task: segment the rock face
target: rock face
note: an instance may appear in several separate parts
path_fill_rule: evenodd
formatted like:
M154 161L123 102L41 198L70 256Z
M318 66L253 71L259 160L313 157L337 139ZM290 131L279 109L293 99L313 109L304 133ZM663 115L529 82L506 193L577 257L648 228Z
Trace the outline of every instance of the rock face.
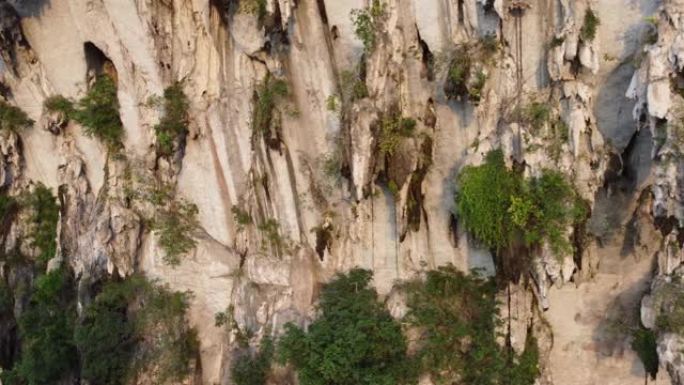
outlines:
M236 332L215 326L214 316L231 308L237 327L249 334L254 347L264 335L279 333L286 322L305 323L312 318L318 287L336 273L357 266L372 270L377 291L388 296L397 282L447 263L464 270L482 268L494 275L496 261L466 234L453 210L457 175L465 165L481 163L488 150L501 147L508 162L533 177L550 168L567 176L591 210L586 232L568 228L567 235L579 247L559 258L543 247L523 280L501 292L511 345L520 352L530 329L540 336L542 384L643 384L645 372L630 345L632 330L642 325L657 331L661 369L656 383L683 384L682 336L657 330L655 318L668 307L655 309L654 299L663 280L672 280L682 262L684 146L684 2L673 0L533 0L523 1L387 0L371 26L374 44L363 46L351 14L370 5L364 0L266 0L263 10L248 6L251 0L0 0L0 47L4 58L0 94L37 123L21 133L0 130L0 186L12 195L39 181L59 193L61 208L58 254L83 281L141 272L180 291L193 291L188 319L198 330L201 366L195 384L230 384L230 362L238 345ZM43 109L49 96L83 97L96 71L114 73L124 135L121 154L85 134L82 125ZM173 186L173 197L194 203L198 209L195 247L174 267L166 265L158 234L145 222L153 208L130 200L131 190L144 190L151 179ZM151 101L178 80L189 100L189 131L171 156L159 156L155 127L165 111ZM266 81L271 78L285 80L288 94L277 98L266 127L257 127ZM392 151L384 151L383 123L399 117L416 121L412 133L396 139ZM462 93L455 98L448 86L453 60L466 54L471 62ZM521 115L534 101L547 107L549 118L539 124ZM594 36L586 31L589 9L600 18ZM404 311L390 297L393 314ZM13 228L6 243L22 233ZM142 177L131 185L131 175Z

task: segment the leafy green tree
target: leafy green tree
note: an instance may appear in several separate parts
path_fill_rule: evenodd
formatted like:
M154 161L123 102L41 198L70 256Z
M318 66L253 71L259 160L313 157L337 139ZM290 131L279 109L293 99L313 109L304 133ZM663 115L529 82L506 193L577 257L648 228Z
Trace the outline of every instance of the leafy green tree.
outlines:
M369 286L372 276L372 272L361 269L355 269L346 274L339 274L334 280L323 287L319 304L320 316L305 330L290 324L286 325L286 332L279 343L279 357L281 361L290 363L296 369L300 383L304 385L387 385L413 383L415 379L411 365L406 355L406 342L399 325L390 315L378 299L376 291Z
M22 379L27 385L53 385L75 370L78 362L76 349L72 341L74 324L76 314L73 302L74 294L71 289L71 280L63 269L53 271L38 278L28 306L19 319L19 333L22 348L21 356L12 373L7 376Z
M467 275L450 265L427 272L426 280L416 280L406 284L409 312L407 316L407 322L421 332L418 343L420 347L416 357L422 372L427 373L439 384L462 384L495 385L501 384L516 385L532 385L539 373L538 366L538 351L535 338L530 335L527 340L525 352L519 356L506 347L502 347L497 341L497 328L501 325L496 298L496 286L493 281L482 278L477 272Z
M127 373L136 344L134 332L134 325L129 318L128 307L144 283L139 277L133 277L123 282L110 282L105 285L101 293L84 309L82 321L76 326L74 337L76 345L81 355L81 376L94 385L115 385L124 384L127 377Z

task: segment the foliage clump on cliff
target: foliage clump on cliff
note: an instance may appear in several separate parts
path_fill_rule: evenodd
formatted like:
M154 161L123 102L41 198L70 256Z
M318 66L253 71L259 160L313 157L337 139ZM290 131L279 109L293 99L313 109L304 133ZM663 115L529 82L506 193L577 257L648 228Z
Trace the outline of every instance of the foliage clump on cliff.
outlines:
M376 34L379 29L382 18L385 13L385 9L386 5L379 0L371 0L370 6L362 9L354 9L351 13L351 17L354 28L354 32L356 36L363 44L366 52L371 52L375 46L376 42Z
M305 330L291 324L286 325L286 331L279 344L279 357L282 362L290 363L294 368L302 385L322 385L397 384L412 383L414 378L406 352L407 345L399 323L394 320L377 297L376 291L369 286L373 274L369 270L355 269L346 274L340 274L332 281L323 287L319 304L320 316Z
M25 112L19 108L11 105L4 101L0 101L0 131L7 131L18 132L23 129L31 127L34 123L33 120L29 118Z
M252 126L253 132L266 136L271 130L274 118L273 113L278 100L288 95L288 88L287 84L284 80L274 78L272 75L268 74L261 84L258 85L255 91L254 106L252 120Z
M565 235L568 227L583 218L586 214L584 208L573 188L559 172L544 169L539 177L524 179L521 174L507 167L501 150L495 150L488 153L483 164L479 166L468 166L463 169L458 179L459 190L456 196L456 204L457 212L466 229L485 246L501 254L514 250L539 248L546 242L557 256L572 251L572 246Z
M474 44L465 44L458 47L453 54L453 58L450 63L448 68L446 82L444 88L446 96L450 99L462 100L466 99L477 104L482 97L482 93L487 80L486 68L493 64L494 55L499 51L499 44L495 35L487 35Z
M600 20L598 16L591 8L587 8L584 15L583 24L580 30L580 38L584 41L593 41L596 36L597 31L600 24Z
M180 257L194 249L197 243L193 237L193 232L198 228L199 224L197 217L199 210L197 206L193 203L184 199L178 199L173 196L171 187L165 185L152 190L147 198L156 208L154 217L150 219L151 228L158 235L158 242L164 253L163 259L166 264L173 266L177 266L180 262Z
M158 150L162 155L169 155L173 152L174 142L177 138L181 138L187 134L189 102L182 88L182 83L177 82L165 89L163 97L163 108L164 112L160 121L155 127Z
M85 96L75 103L68 99L58 95L46 99L45 108L49 111L62 113L65 118L75 120L82 125L86 134L95 137L112 148L120 146L123 130L123 126L119 114L119 104L117 96L117 89L115 81L109 75L100 75L96 79Z

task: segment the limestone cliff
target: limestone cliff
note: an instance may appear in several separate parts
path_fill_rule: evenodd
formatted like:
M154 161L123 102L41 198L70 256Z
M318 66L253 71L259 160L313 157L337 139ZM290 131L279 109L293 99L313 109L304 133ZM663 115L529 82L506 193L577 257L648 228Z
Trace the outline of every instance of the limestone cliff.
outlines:
M583 226L566 229L575 250L557 259L547 247L534 254L532 268L499 292L511 348L522 352L528 331L537 335L541 352L539 384L644 384L644 366L630 347L633 328L655 329L662 369L651 383L684 384L683 337L657 327L656 316L673 308L655 294L681 270L684 214L684 162L680 148L684 116L684 0L386 0L370 25L371 41L363 40L352 15L374 4L363 0L5 0L0 1L0 45L3 61L0 93L9 104L22 108L35 123L26 131L0 131L0 181L3 193L16 197L41 182L59 196L58 248L49 266L64 265L74 271L80 306L92 298L95 283L111 275L128 276L140 272L179 291L192 291L188 320L198 331L200 351L193 384L232 384L229 367L244 331L252 348L266 335L277 335L287 321L306 325L314 316L318 287L339 272L358 266L374 271L374 283L395 314L404 305L392 295L396 283L450 262L463 271L480 267L494 275L499 267L490 252L471 239L454 211L457 175L464 166L481 163L488 150L502 148L507 162L530 177L552 168L567 176L592 213ZM46 99L57 94L76 101L85 95L102 72L114 78L124 136L117 151L86 133L82 124L45 108ZM166 199L197 205L196 243L177 266L167 264L159 233L147 220L157 209L138 197L159 182L172 190ZM188 131L173 141L171 151L161 151L156 128L166 112L157 100L177 81L188 100ZM3 249L11 251L26 231L19 216L5 231ZM384 125L407 118L415 123L409 134L388 138ZM215 315L230 310L237 328L216 326ZM454 81L452 69L465 56L469 63L460 83ZM545 106L542 120L521 113L532 105ZM286 84L287 92L271 96L276 79ZM0 276L13 276L6 262L0 261Z

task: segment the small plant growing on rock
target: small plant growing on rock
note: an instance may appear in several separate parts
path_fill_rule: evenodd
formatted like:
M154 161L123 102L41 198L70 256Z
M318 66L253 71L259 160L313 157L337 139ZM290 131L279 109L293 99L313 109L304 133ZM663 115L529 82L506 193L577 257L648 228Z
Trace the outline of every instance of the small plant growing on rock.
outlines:
M189 103L187 98L182 89L182 83L176 82L164 90L163 103L164 113L159 123L155 127L158 148L161 154L168 155L173 152L174 142L177 138L184 136L187 132Z
M487 35L479 40L476 44L466 44L462 45L457 48L449 65L444 90L448 98L460 100L464 98L476 103L480 101L487 78L485 68L492 64L493 57L498 52L499 48L498 42L495 35Z
M239 0L239 12L244 13L252 14L256 16L261 23L264 19L267 13L267 0Z
M362 9L354 9L351 13L352 22L354 26L354 31L357 37L363 44L366 52L372 51L375 46L376 34L380 23L385 11L385 5L379 0L371 0L371 4L369 7Z
M11 105L4 101L0 101L0 130L5 131L11 131L17 133L26 128L30 127L34 124L33 120L29 118L25 112L19 108Z
M586 42L593 41L596 36L597 30L600 24L600 20L598 16L590 7L586 9L584 17L583 24L580 30L580 38Z
M242 209L238 206L233 205L231 209L234 219L237 222L239 226L246 226L251 224L252 222L252 218L249 213L245 210Z
M252 126L254 132L264 135L268 133L271 128L273 119L273 112L279 99L288 95L288 88L287 83L283 80L273 78L269 73L264 80L257 88L255 92L255 97Z
M411 137L414 133L417 122L414 119L402 117L399 112L394 112L385 116L380 120L378 134L377 138L379 150L381 154L390 156L394 154L404 138Z
M153 228L159 235L158 241L165 254L163 259L166 264L173 266L177 266L180 262L180 257L190 251L196 246L196 241L192 238L192 233L198 226L197 218L198 210L197 206L184 200L178 201L174 200L166 207L160 210L154 220L153 224Z

